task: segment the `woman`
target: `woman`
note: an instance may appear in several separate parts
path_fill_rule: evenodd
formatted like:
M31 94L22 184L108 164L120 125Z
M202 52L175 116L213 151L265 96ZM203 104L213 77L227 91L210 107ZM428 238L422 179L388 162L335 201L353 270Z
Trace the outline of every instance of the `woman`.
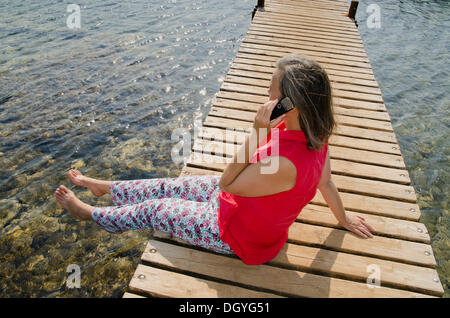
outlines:
M274 258L286 242L289 228L305 205L314 197L317 189L319 189L336 218L343 227L364 238L371 237L374 230L362 217L347 215L337 190L331 179L328 139L336 125L333 116L331 86L326 72L317 62L295 55L288 55L278 61L269 88L269 102L260 107L255 117L252 131L226 168L221 176L197 176L127 181L102 181L83 176L78 170L70 170L68 176L75 185L88 187L94 195L99 196L110 193L115 207L93 207L80 201L72 192L62 185L54 193L60 205L81 220L93 220L102 228L112 233L120 233L126 230L150 228L166 232L190 243L219 253L236 254L245 264L262 264ZM270 116L278 101L284 97L289 97L295 107L280 117L270 121Z

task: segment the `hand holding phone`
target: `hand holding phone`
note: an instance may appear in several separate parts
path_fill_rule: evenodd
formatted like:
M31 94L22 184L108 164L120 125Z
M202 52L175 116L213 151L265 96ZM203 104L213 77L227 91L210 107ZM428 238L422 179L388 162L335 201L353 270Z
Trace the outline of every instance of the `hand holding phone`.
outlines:
M283 97L278 103L273 110L271 115L270 120L272 120L286 113L294 108L294 106L292 102L289 97Z

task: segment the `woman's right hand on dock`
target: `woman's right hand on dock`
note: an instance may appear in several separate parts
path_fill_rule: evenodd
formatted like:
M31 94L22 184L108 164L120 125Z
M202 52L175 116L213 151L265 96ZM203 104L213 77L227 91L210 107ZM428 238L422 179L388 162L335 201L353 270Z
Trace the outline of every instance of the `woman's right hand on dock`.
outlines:
M356 216L350 215L347 214L345 224L341 224L348 230L358 235L359 236L364 238L373 237L373 236L371 232L375 232L375 229L367 223L366 223L364 218L360 216Z

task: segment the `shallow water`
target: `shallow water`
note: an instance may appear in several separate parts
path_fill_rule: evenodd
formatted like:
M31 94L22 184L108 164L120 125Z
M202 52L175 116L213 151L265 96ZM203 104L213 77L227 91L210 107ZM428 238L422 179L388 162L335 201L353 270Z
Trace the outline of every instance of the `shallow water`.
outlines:
M76 221L59 207L53 197L53 191L63 183L89 204L110 205L110 198L94 199L88 192L70 185L64 173L72 166L93 177L107 179L130 179L178 176L182 166L171 161L172 133L175 128L184 127L192 130L194 121L204 119L249 25L251 13L256 1L193 1L182 0L162 1L77 1L81 8L81 28L73 31L67 27L67 5L56 1L19 1L1 1L0 9L0 297L86 297L120 297L127 285L151 233L131 231L116 236L100 230L95 224ZM367 1L361 1L357 16L360 31L387 107L421 206L422 218L430 233L441 279L448 295L449 260L448 157L448 110L449 6L447 1L390 1L377 1L381 9L381 29L369 29L365 22ZM81 267L81 289L66 288L67 268L72 263Z
M400 148L417 195L422 216L420 221L426 225L431 238L431 243L437 262L437 269L445 291L445 297L449 297L450 261L450 212L448 202L450 180L449 175L450 142L449 138L450 114L450 100L448 92L450 91L449 71L450 45L450 1L427 1L411 0L405 1L383 0L376 2L380 9L380 28L370 28L370 15L375 11L366 9L373 1L360 1L357 14L358 27L375 75L382 92Z

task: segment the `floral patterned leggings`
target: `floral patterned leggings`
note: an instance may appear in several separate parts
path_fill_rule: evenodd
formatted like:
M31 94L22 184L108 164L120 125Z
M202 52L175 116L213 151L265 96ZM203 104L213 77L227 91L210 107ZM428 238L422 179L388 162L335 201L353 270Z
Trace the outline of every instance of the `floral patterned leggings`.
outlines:
M219 232L218 219L218 210L219 204L218 197L220 190L218 186L220 176L190 176L175 178L161 178L124 181L113 181L110 186L110 192L115 207L98 207L93 210L92 215L93 220L102 228L111 233L121 233L127 230L152 229L165 232L194 245L216 252L224 254L233 254L232 250L227 243L221 241Z

